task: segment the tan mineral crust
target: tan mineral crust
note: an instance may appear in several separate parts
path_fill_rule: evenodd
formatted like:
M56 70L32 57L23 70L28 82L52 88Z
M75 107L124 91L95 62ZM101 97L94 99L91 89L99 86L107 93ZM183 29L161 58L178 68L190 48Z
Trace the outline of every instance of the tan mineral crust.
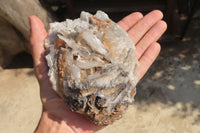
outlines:
M95 124L100 125L106 125L110 124L121 117L123 113L127 110L128 105L133 103L136 90L138 66L138 61L136 56L135 47L132 41L126 32L109 18L108 15L101 11L97 11L95 15L82 11L79 19L71 20L67 19L66 21L60 23L58 22L51 23L48 37L45 41L45 46L47 50L46 58L49 68L49 76L53 86L53 88L63 99L72 111L85 115Z

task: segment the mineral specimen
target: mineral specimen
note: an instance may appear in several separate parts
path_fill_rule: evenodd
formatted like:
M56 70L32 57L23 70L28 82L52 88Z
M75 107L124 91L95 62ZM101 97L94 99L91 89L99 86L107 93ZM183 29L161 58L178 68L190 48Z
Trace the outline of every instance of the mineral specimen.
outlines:
M126 110L129 104L133 102L136 91L135 88L137 81L138 61L136 56L135 47L132 41L126 32L115 23L103 12L98 10L95 15L82 11L79 19L71 20L67 19L66 21L59 23L60 22L51 23L48 37L45 41L45 46L48 54L46 56L47 61L49 68L49 77L55 90L65 101L71 110L86 115L94 124L101 125L106 125L110 124L115 120L119 119Z

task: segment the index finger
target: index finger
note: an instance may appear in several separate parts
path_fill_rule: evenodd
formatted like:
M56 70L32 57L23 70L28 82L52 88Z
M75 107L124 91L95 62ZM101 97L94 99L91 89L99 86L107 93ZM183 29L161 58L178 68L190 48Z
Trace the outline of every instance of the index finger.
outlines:
M134 12L136 13L133 13L127 16L120 21L119 20L118 25L122 28L127 31L136 24L139 20L143 18L143 17L142 13L138 12Z
M135 44L137 44L139 40L143 39L142 38L151 27L163 18L163 16L162 12L158 10L155 10L151 12L146 15L136 24L129 30L128 29L128 33L130 37Z

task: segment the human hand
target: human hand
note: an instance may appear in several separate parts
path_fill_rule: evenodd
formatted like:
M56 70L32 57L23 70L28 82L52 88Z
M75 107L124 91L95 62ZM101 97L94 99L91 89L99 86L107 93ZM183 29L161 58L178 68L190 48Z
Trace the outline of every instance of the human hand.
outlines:
M87 132L93 132L102 128L102 126L96 126L83 116L79 114L70 111L68 107L52 88L48 75L48 67L45 58L43 54L45 50L44 45L44 40L47 36L47 34L43 24L36 16L32 16L29 18L31 30L30 43L32 51L32 54L34 62L34 70L40 86L40 92L41 98L43 105L43 111L41 119L36 132L82 132L80 133ZM126 30L129 35L133 41L136 47L136 53L140 64L138 76L139 81L144 75L154 61L158 55L160 51L160 45L156 42L164 32L166 30L167 26L165 22L161 20L163 15L159 10L155 10L144 16L140 13L133 13L121 20L118 24L125 30Z

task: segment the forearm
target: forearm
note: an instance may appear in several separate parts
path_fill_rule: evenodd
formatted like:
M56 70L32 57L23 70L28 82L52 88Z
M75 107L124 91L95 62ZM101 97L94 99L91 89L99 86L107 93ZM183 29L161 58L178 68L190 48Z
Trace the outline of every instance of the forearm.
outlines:
M35 131L35 133L74 133L74 132L71 127L70 127L63 121L59 121L55 120L49 116L47 112L43 112L41 118L41 119L37 128Z

